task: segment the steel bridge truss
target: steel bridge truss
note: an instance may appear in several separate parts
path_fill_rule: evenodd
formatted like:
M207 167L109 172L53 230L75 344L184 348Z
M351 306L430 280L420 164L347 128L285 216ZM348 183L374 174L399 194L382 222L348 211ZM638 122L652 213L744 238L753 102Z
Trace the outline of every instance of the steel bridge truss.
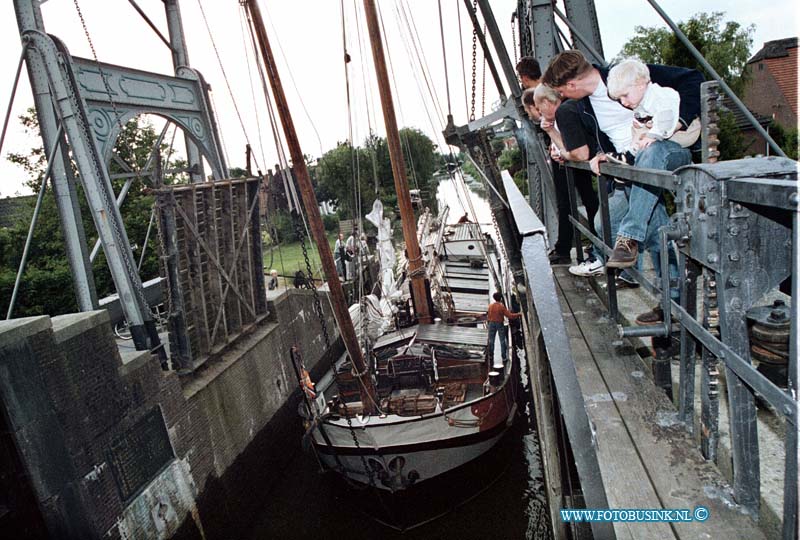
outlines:
M208 94L208 86L198 72L189 68L177 0L164 0L177 76L167 76L71 57L65 45L55 37L45 33L39 2L35 0L15 0L15 8L25 58L33 91L48 164L48 172L52 177L78 304L82 311L97 309L99 304L95 292L90 259L83 230L67 144L78 171L118 294L118 300L130 329L136 348L140 350L160 349L160 342L119 209L124 193L115 197L108 168L114 146L125 122L141 114L156 114L181 127L186 138L193 181L203 181L201 155L206 158L216 179L227 177L227 169Z

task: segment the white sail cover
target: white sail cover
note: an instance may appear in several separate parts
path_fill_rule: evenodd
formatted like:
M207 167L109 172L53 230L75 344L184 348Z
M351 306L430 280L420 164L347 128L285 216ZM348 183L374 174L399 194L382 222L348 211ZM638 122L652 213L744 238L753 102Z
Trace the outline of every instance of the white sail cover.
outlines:
M380 264L381 286L382 298L390 301L400 296L394 275L394 270L396 259L395 251L392 242L392 236L391 225L389 219L383 217L383 206L380 200L376 199L373 204L372 211L364 217L375 226L378 230L377 240L378 238L377 251Z

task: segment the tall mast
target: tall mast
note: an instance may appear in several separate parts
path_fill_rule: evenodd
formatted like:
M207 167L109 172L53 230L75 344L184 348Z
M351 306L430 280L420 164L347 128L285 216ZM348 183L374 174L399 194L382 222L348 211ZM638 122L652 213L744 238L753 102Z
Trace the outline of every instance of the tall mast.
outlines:
M386 130L391 163L401 216L402 226L408 260L408 272L411 279L411 292L418 320L422 323L431 323L432 319L429 308L421 251L418 243L416 225L408 185L405 165L400 142L392 96L385 60L382 40L374 0L364 0L365 12L377 78Z
M326 236L318 205L298 139L260 11L256 0L245 0L244 4L250 13L278 111L293 164L293 169L299 186L311 233L318 247L320 258L329 287L334 315L339 327L344 344L361 381L360 389L362 406L365 413L375 413L376 391L363 357L347 306L344 293L336 271L335 263Z

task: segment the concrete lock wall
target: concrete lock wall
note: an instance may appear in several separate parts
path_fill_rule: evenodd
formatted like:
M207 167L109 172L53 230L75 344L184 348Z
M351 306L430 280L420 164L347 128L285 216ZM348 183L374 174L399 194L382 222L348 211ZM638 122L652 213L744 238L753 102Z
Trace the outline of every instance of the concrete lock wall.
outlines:
M161 370L158 361L147 353L117 348L106 311L83 313L50 318L45 316L0 322L0 402L17 452L50 535L59 538L203 538L232 537L248 529L247 516L252 516L292 452L285 452L286 439L299 442L303 430L296 416L299 393L288 349L297 342L312 373L316 377L341 350L339 342L326 352L310 291L291 290L270 304L271 320L255 329L202 371L185 377ZM332 339L338 338L325 295L321 300Z

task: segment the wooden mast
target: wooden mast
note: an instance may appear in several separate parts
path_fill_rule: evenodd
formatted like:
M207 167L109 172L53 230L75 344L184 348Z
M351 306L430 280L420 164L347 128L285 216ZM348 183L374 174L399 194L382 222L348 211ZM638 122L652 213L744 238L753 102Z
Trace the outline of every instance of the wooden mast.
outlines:
M401 216L402 226L408 260L408 273L411 278L411 291L419 323L432 323L432 318L430 312L421 251L418 243L416 225L407 179L406 170L397 125L391 90L385 60L383 45L374 0L364 0L366 18L376 72L386 130L391 163Z
M361 400L364 413L375 413L376 392L374 384L366 366L349 313L341 284L339 280L331 250L327 240L316 197L312 186L277 68L260 11L256 0L246 0L245 4L251 15L262 55L293 164L293 169L302 197L311 233L319 251L320 258L329 287L334 315L339 327L343 341L352 362L359 375Z

